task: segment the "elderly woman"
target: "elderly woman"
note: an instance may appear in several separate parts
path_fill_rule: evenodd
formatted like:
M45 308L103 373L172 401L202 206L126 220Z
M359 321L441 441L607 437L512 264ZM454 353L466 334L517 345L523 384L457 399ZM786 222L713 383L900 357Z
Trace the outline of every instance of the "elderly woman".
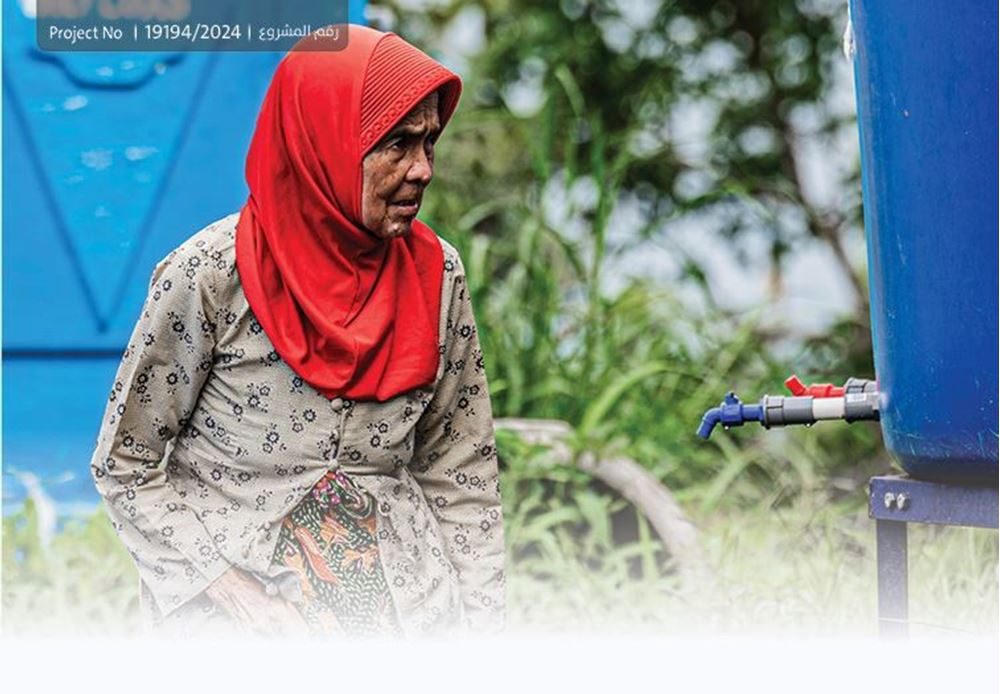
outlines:
M457 107L460 78L394 34L353 26L343 50L292 50L278 66L260 112L245 168L251 195L242 210L201 229L156 266L150 290L113 385L90 468L117 532L139 568L142 611L148 624L177 626L184 633L233 626L261 633L414 634L459 629L494 631L502 627L504 606L504 549L497 462L489 394L463 266L456 250L415 217L433 173L435 141Z

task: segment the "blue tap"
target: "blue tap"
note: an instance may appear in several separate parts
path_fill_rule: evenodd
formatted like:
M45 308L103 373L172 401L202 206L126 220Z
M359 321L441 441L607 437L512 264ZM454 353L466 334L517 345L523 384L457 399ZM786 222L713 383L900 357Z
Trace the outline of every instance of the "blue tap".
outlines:
M733 426L741 426L748 421L764 422L764 408L759 404L743 404L733 392L728 392L719 407L711 408L705 413L697 434L704 439L708 439L716 424L720 423L727 429Z

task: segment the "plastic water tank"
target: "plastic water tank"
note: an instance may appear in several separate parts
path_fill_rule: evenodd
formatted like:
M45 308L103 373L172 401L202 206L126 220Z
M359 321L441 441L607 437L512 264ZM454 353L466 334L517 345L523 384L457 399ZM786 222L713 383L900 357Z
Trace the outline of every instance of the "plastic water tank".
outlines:
M936 0L851 0L855 62L876 371L883 397L881 421L886 445L899 464L914 477L951 482L995 481L998 471L998 179L997 8L989 3Z

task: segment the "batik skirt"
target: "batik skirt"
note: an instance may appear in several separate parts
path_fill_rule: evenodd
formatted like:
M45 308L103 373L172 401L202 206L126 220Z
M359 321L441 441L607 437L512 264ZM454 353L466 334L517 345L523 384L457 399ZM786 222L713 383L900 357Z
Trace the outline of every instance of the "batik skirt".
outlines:
M340 470L330 470L283 520L272 562L292 568L299 576L304 600L298 606L314 635L399 635L400 629L394 605L380 561L376 532L375 500Z

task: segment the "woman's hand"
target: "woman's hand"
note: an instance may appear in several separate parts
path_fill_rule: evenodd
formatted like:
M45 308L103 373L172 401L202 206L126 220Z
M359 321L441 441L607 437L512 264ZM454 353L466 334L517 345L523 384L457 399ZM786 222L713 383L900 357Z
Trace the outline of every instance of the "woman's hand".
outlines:
M287 633L303 633L308 629L308 625L295 605L281 597L268 595L260 581L250 574L235 567L231 567L204 591L208 598L236 623L258 633L269 636Z

